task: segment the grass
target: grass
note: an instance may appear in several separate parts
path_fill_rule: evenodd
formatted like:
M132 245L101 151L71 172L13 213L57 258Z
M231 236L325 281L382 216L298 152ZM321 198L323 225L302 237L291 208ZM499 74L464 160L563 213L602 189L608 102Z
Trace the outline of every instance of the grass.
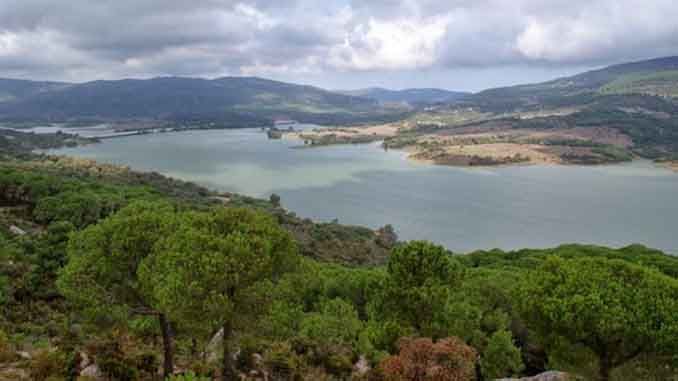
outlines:
M603 94L644 94L675 97L678 97L678 70L671 70L667 71L663 71L647 73L635 73L622 76L602 87L599 92Z

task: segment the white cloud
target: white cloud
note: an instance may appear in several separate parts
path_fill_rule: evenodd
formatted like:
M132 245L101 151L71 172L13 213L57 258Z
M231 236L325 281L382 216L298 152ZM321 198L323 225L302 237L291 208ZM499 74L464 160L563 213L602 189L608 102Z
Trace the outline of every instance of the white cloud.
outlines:
M258 29L265 30L270 29L277 24L276 20L263 12L252 6L248 5L244 3L238 3L234 8L237 15L247 17L249 21L254 23Z
M84 80L93 78L162 75L213 76L227 74L275 75L280 78L287 73L342 73L375 71L444 70L473 67L498 67L506 65L541 66L590 66L678 53L678 2L671 0L377 0L366 1L346 0L191 0L120 0L112 1L70 0L67 7L63 2L43 0L0 0L0 75L56 79Z
M555 14L535 12L529 16L522 31L515 39L515 48L526 60L544 60L558 63L600 61L618 58L636 58L660 55L669 50L678 48L678 4L673 0L642 0L600 0L592 2L579 4ZM675 49L672 54L678 54Z
M605 30L601 30L597 26L584 23L565 23L559 22L548 24L534 18L528 24L521 34L516 38L516 48L523 56L529 59L550 61L569 60L575 60L582 57L591 57L597 51L602 50L615 42Z
M424 20L405 20L387 21L371 19L365 24L360 24L351 31L347 33L343 44L332 47L329 53L329 64L341 69L373 70L382 69L396 70L401 69L409 69L432 66L437 61L440 44L445 34L447 22L445 18L436 17Z

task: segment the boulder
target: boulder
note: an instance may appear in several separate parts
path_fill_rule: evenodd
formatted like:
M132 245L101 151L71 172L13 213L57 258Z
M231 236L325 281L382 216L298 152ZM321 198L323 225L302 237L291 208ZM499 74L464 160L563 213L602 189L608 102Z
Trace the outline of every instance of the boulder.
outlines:
M96 364L91 364L85 368L80 372L79 376L91 380L104 380L103 376L101 372Z
M11 225L9 228L10 233L17 236L23 236L27 234L25 231L18 227L14 225Z
M223 332L223 327L213 336L207 345L204 353L204 357L208 362L212 362L217 361L221 353L222 348Z
M360 377L365 376L370 370L371 369L369 363L364 355L360 355L359 359L358 360L354 365L353 370L354 375Z
M82 352L79 353L80 358L79 369L85 369L89 366L93 364L93 363L87 354L88 353Z
M16 354L23 360L31 360L32 358L31 354L29 352L25 351L20 351Z
M12 365L0 367L0 381L26 381L30 380L29 374L27 370L16 367Z

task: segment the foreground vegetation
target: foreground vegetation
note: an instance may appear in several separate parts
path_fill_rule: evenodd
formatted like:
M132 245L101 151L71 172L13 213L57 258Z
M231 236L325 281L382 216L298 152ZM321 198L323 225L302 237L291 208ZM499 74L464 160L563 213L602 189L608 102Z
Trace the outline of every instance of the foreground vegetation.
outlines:
M220 379L345 380L488 380L503 377L535 374L555 368L589 380L677 380L678 368L678 259L638 245L620 249L573 245L548 250L494 251L457 255L427 242L397 243L391 227L373 231L301 220L279 208L279 197L264 202L235 195L217 195L200 187L151 174L138 174L123 168L55 158L4 162L0 168L0 380L156 380L171 374L174 380Z

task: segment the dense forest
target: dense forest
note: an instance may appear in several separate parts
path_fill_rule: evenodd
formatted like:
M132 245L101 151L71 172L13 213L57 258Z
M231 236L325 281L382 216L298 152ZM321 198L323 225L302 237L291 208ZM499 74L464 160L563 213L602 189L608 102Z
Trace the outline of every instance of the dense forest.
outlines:
M547 250L493 251L458 254L428 242L399 242L390 225L376 231L334 223L316 224L284 210L277 195L261 201L232 194L219 195L193 184L86 161L31 155L22 159L6 159L0 167L0 380L211 380L482 380L535 375L550 370L564 371L577 380L678 380L678 258L638 245L618 249L573 244Z

